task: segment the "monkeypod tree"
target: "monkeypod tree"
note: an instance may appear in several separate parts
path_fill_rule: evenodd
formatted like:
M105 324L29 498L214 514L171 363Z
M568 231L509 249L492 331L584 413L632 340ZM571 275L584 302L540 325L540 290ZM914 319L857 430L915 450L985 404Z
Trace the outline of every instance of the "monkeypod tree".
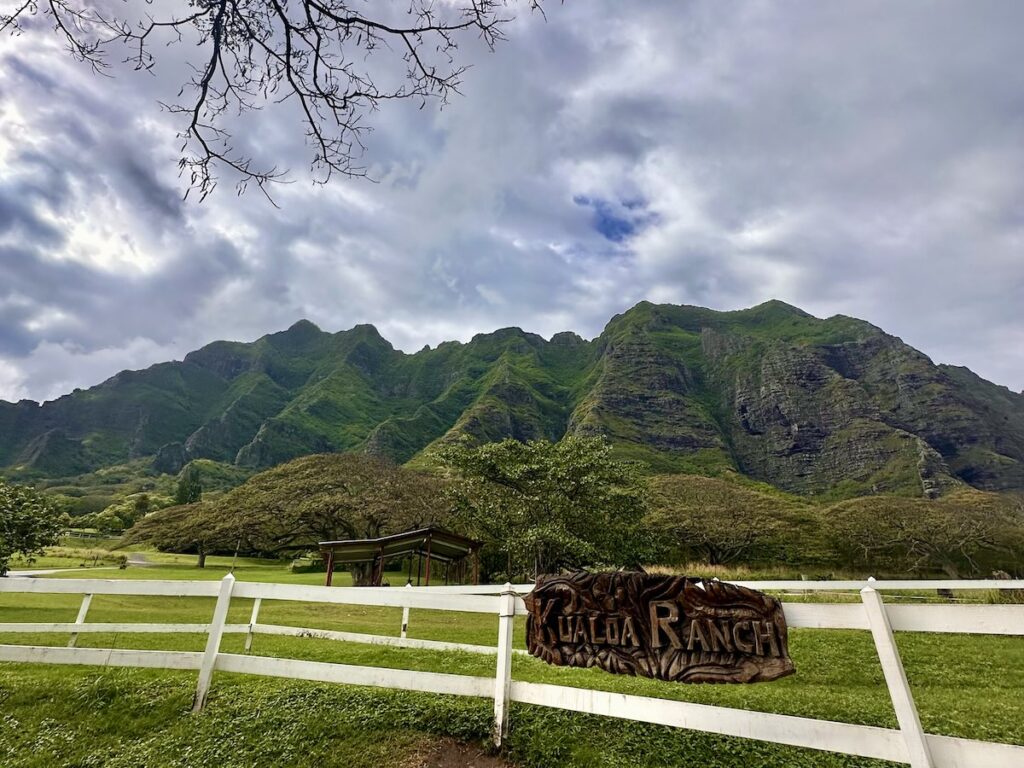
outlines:
M654 477L650 482L650 509L649 522L668 550L699 559L713 566L741 561L770 561L782 557L798 559L786 551L790 532L796 527L803 531L805 540L817 522L806 504L778 492L746 486L735 480L681 474Z
M856 499L834 505L827 510L827 526L836 551L853 563L867 567L907 571L941 572L951 578L975 575L994 569L1018 572L1024 559L1024 515L1019 498L967 489L960 489L938 499L901 499L897 502L883 497Z
M218 551L231 551L238 541L232 529L214 514L210 503L197 503L188 505L171 507L148 515L137 522L122 538L122 547L141 542L150 544L162 551L197 554L197 567L204 568L208 554Z
M326 540L373 538L445 521L445 509L440 480L369 455L347 453L305 456L256 475L243 484L216 500L164 510L147 516L130 531L125 541L149 541L159 548L200 553L201 563L205 553L215 551L284 554L306 551ZM363 579L366 566L357 563L352 569L355 584Z

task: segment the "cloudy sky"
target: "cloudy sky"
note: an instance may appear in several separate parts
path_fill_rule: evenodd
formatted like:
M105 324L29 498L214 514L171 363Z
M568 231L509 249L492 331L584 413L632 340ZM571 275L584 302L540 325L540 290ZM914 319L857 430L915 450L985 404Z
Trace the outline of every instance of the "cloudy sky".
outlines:
M287 109L269 110L241 125L239 140L257 156L291 167L294 183L276 190L277 210L255 193L239 198L226 184L203 203L181 199L186 187L176 174L178 120L158 107L187 79L186 50L172 49L152 77L114 67L114 79L97 77L62 53L58 40L38 33L0 39L0 399L47 399L127 369L175 358L215 338L251 340L304 317L331 331L370 321L405 351L513 324L546 335L570 328L590 338L610 317L642 299L734 310L777 297L821 316L843 313L868 319L942 362L962 364L1015 391L1024 388L1024 71L1019 63L1024 2L684 2L569 0L546 5L547 20L523 10L494 54L471 40L459 53L471 65L460 96L442 111L393 102L374 115L365 159L376 182L342 179L322 188L308 182L301 129Z

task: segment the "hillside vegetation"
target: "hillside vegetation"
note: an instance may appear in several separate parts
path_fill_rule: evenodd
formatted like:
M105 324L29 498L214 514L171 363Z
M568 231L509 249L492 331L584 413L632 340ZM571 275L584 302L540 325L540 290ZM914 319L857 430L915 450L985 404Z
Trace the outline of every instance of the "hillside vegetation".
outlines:
M371 325L330 334L305 321L252 343L215 342L177 361L119 374L98 386L44 404L0 402L0 468L9 476L80 493L84 512L100 509L111 499L93 491L108 470L120 472L132 492L160 490L160 476L177 474L189 461L206 461L208 472L236 484L253 472L305 454L356 450L423 466L434 448L464 436L479 443L509 438L557 440L566 435L604 435L620 457L641 460L653 473L737 474L800 495L840 499L875 493L933 497L965 484L984 490L1024 490L1024 396L984 380L965 369L934 365L926 356L866 322L841 315L822 320L777 301L733 313L644 302L614 318L592 342L566 331L547 340L513 327L475 336L469 343L448 342L410 355L394 349Z
M423 473L355 453L311 455L262 471L237 488L212 500L160 510L140 518L121 546L149 543L165 551L197 553L201 565L211 552L292 556L317 549L319 541L382 536L437 523L483 540L482 575L486 581L528 581L538 573L585 567L692 566L785 566L794 572L829 577L838 572L884 575L988 576L995 569L1017 574L1024 560L1024 497L960 487L937 499L872 495L833 503L789 494L729 472L721 477L680 474L641 477L632 463L610 459L607 443L589 438L571 438L557 443L504 441L475 448L460 443L441 451L439 473ZM367 563L351 567L357 584L370 575Z

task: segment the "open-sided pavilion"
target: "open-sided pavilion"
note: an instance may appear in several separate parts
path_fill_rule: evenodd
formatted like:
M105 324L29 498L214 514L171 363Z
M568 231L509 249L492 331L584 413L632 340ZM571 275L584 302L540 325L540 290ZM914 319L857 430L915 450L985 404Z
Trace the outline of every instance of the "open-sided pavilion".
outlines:
M479 584L479 552L483 543L434 526L422 528L374 539L359 539L319 542L320 550L326 564L326 585L331 586L334 567L341 564L372 563L371 586L381 586L385 562L399 558L409 557L409 579L412 580L412 558L417 557L416 584L420 583L422 567L425 561L425 585L430 586L432 562L439 562L445 566L445 583L451 575L461 583L465 581L468 567L472 568L472 583ZM455 574L450 573L454 566Z

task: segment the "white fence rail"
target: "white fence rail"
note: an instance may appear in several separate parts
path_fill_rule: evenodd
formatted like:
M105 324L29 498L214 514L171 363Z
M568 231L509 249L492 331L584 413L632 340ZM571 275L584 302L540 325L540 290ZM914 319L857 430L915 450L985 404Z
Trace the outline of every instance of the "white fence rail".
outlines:
M757 589L773 591L860 591L861 603L783 603L788 626L799 628L839 628L871 631L900 728L890 729L514 680L511 674L512 649L514 616L526 613L522 597L533 585L470 587L432 587L403 589L341 588L237 582L229 575L220 582L26 579L0 579L0 592L83 595L76 621L56 623L30 622L0 624L0 633L69 633L69 647L0 645L0 661L198 670L194 710L203 708L215 671L271 676L489 698L494 700L494 740L499 746L508 730L511 701L899 762L919 768L1019 768L1024 765L1024 747L928 734L923 731L893 636L893 631L1024 635L1024 605L939 604L884 604L880 590L959 590L1024 589L1024 580L953 581L737 582ZM478 677L224 653L220 649L222 634L246 634L245 651L250 652L254 634L297 636L431 650L455 650L496 655L495 677ZM260 607L266 599L403 608L401 634L397 637L258 623ZM132 595L218 598L210 623L90 623L86 621L93 595ZM497 645L483 646L408 638L409 609L486 613L498 617ZM208 641L204 652L75 648L79 634L106 633L206 633ZM227 624L229 602L237 597L254 600L249 624Z

